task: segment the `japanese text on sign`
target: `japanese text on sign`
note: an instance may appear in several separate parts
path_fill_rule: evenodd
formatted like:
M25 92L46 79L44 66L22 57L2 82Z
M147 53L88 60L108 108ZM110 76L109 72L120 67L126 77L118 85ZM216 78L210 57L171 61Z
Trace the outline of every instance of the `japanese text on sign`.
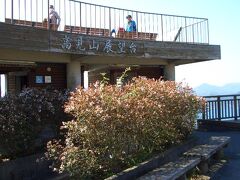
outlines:
M65 35L63 39L62 38L61 48L68 51L70 50L74 50L82 52L89 50L89 51L102 52L109 54L111 53L124 54L128 53L132 54L136 54L137 50L137 45L133 42L128 43L128 44L124 41L115 41L114 43L112 39L108 39L104 42L98 42L98 41L94 39L90 40L84 40L82 36L79 36L75 39L73 39L67 35Z

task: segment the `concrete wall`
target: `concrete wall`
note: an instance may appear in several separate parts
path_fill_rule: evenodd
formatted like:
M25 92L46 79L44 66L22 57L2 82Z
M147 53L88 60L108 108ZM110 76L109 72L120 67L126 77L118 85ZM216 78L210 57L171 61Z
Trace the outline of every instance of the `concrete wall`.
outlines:
M120 39L116 38L111 39L112 48L111 52L107 53L104 49L106 42L110 38L106 37L99 37L87 35L82 35L83 45L86 50L79 50L76 46L76 41L79 35L79 34L70 33L54 31L49 31L35 28L31 27L12 25L13 24L0 23L0 48L9 49L14 49L26 51L32 51L44 53L49 53L64 54L65 57L67 53L75 58L86 56L124 57L128 57L140 59L144 59L147 61L153 58L171 61L178 61L184 64L184 60L187 60L191 62L197 62L217 59L221 58L220 45L198 44L172 42L132 40L121 39L125 42L126 46L124 53L118 53L118 44ZM71 46L69 49L64 47L63 41L67 35L70 39ZM99 44L98 50L90 48L93 41ZM132 52L129 50L132 43L136 46L136 51Z

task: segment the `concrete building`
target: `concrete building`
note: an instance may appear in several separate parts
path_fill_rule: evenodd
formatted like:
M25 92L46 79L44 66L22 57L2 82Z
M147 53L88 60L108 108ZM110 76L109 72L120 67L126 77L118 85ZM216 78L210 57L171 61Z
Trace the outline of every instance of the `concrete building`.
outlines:
M30 8L33 13L29 13L27 8L11 0L0 6L1 11L6 13L0 20L0 59L1 91L14 92L19 92L26 87L34 87L41 88L49 86L58 89L68 88L73 89L79 85L85 86L100 79L100 72L105 72L109 78L112 84L116 83L117 79L127 66L132 68L128 78L136 76L145 76L151 78L163 78L167 80L175 80L175 66L189 63L193 63L212 60L221 58L220 45L211 45L209 42L209 34L208 19L201 18L158 14L127 10L91 4L70 0L66 0L64 5L62 0L47 1L43 0L42 5L37 3L31 3ZM49 11L48 8L52 2L56 10L60 14L62 21L57 31L49 29L51 23L47 20ZM122 31L128 14L132 16L136 22L137 26L136 32L126 32ZM114 29L116 33L112 34L110 33Z

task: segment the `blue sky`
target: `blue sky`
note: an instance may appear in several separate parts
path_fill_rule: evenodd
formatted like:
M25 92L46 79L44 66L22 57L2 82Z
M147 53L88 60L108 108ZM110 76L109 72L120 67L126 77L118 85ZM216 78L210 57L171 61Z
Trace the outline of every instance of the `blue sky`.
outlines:
M113 0L82 0L85 2L93 3L116 7L143 11L160 13L178 15L199 17L208 18L209 20L210 44L221 45L221 60L217 60L180 66L176 67L176 81L183 81L194 87L201 85L199 84L207 83L220 86L229 83L240 82L240 63L239 54L240 50L239 46L240 40L240 0L146 0L119 0L121 1Z

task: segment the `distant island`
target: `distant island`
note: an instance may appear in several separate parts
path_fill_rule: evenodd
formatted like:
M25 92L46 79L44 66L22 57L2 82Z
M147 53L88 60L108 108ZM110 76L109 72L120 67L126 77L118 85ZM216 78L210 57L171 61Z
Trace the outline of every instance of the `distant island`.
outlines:
M198 96L210 96L221 95L225 95L240 94L240 83L233 83L227 84L223 86L217 86L205 83L193 89Z

